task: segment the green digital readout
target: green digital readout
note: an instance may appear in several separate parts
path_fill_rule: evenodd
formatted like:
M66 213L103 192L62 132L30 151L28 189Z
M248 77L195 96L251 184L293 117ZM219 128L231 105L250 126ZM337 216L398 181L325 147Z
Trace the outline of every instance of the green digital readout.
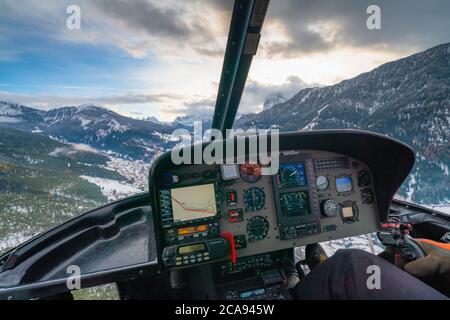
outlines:
M290 217L306 215L310 214L310 208L308 194L307 192L299 191L293 192L283 193L279 195L280 199L280 204L282 215L285 217Z

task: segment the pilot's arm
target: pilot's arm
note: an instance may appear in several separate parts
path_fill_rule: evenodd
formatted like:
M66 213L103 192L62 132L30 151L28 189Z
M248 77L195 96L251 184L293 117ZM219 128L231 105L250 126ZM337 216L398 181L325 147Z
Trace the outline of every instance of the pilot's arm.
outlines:
M450 243L442 243L427 239L413 239L427 255L425 257L409 262L404 265L404 270L416 277L421 279L434 287L438 287L449 295L450 291Z

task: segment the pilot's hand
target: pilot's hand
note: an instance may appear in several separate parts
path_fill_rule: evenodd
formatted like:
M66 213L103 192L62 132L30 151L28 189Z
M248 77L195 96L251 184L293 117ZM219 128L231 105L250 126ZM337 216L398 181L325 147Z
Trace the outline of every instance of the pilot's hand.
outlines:
M404 266L404 270L416 277L420 278L437 275L441 275L450 274L450 257L446 257L435 255L430 255L408 263Z
M405 264L403 269L414 276L423 280L433 286L444 289L444 293L449 294L446 292L450 287L450 244L442 243L426 239L413 239L422 249L427 255L423 258L418 259Z

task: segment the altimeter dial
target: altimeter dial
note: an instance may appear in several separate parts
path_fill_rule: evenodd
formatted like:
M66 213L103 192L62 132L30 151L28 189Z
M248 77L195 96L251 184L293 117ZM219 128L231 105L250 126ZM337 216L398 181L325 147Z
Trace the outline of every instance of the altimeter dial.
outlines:
M322 191L327 189L329 185L329 181L327 177L323 176L318 176L316 179L316 185L318 190Z
M247 226L247 231L248 239L251 243L252 242L258 241L263 239L267 236L269 228L269 223L266 218L265 218L261 216L255 216L248 221Z

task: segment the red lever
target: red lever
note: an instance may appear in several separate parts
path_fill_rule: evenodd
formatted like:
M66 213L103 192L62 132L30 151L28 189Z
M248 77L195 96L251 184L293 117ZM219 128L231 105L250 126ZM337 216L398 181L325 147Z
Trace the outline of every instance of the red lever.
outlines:
M230 259L233 264L236 264L237 258L237 253L235 247L234 236L229 232L221 232L221 237L227 240L230 244Z

